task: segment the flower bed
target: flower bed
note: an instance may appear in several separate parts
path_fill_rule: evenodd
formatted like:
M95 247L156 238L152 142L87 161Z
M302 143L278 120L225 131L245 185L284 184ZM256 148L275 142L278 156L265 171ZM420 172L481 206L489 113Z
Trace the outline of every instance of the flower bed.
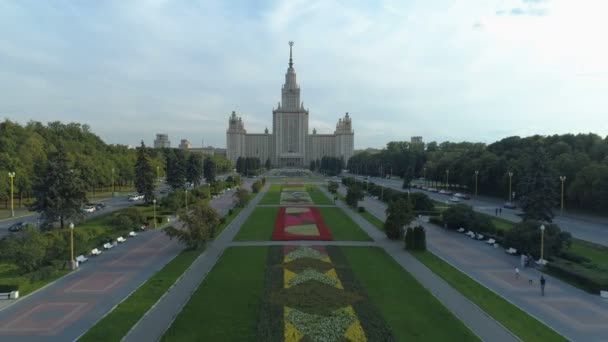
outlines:
M320 247L275 246L270 249L266 271L265 292L258 321L257 340L330 342L335 341L393 341L394 338L388 326L373 306L362 287L358 283L338 247Z
M333 239L323 220L321 215L317 209L313 207L281 207L278 212L272 237L272 240L278 240L282 241L289 240L333 240Z
M281 189L280 200L280 204L287 204L312 205L313 202L305 186L298 184L284 184Z

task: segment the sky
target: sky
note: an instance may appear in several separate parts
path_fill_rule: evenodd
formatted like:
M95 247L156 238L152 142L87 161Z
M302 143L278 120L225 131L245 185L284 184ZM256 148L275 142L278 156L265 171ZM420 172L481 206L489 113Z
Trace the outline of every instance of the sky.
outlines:
M409 140L411 136L423 136L424 141L469 141L490 143L505 137L590 132L608 136L608 45L606 41L608 0L457 0L333 1L327 0L253 1L245 0L215 1L112 0L80 1L0 0L0 117L24 124L31 120L45 123L54 121L87 123L106 143L137 145L141 139L150 146L156 133L168 133L173 147L186 137L196 148L203 144L225 147L228 118L233 110L243 117L248 133L259 133L272 124L272 109L277 106L289 58L288 41L294 40L294 64L304 104L310 111L310 130L315 127L319 133L332 133L338 118L349 112L353 121L356 149L384 147L387 142Z

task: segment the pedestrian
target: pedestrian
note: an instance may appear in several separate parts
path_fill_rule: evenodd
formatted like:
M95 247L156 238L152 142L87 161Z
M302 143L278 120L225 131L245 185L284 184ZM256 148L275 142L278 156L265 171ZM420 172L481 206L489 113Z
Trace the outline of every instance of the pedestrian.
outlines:
M520 271L518 267L515 267L515 273L516 279L519 279L520 275Z
M501 217L502 213L502 208L499 208L499 214Z
M495 208L495 216L498 216L498 208Z
M545 290L545 285L546 281L543 275L541 275L540 280L541 295L544 296Z

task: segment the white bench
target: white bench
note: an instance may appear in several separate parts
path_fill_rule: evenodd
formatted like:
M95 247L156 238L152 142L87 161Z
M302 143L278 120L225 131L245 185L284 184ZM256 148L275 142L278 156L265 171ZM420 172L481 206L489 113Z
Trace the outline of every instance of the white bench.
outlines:
M477 235L476 239L478 240L482 240L484 239L484 235L480 234L477 234Z
M13 291L9 292L6 292L0 293L0 299L7 299L5 300L12 299L18 299L19 297L19 291Z
M510 248L505 250L505 252L509 254L514 255L517 253L517 250L511 247Z
M465 229L461 227L458 229L457 228L457 232L462 233L466 230Z
M464 234L470 237L473 238L475 237L475 233L471 231L467 231L469 232L466 233Z
M78 255L80 256L77 256L75 260L79 263L82 263L87 261L89 259L87 258L83 255Z
M136 234L134 231L130 231L132 232L129 232L129 237L133 237L137 236L137 232Z
M540 266L545 266L548 262L548 261L544 259L540 259L534 262L536 263L536 264Z
M604 290L600 291L600 296L601 298L605 298L608 299L608 291L602 291Z
M110 249L114 247L112 243L105 243L103 246L104 249Z
M486 243L490 245L494 245L496 243L495 239L491 238L487 240Z
M95 256L100 254L103 252L101 251L96 248L92 250L91 253L91 254Z
M120 243L127 241L126 239L121 236L119 237L118 237L116 241Z

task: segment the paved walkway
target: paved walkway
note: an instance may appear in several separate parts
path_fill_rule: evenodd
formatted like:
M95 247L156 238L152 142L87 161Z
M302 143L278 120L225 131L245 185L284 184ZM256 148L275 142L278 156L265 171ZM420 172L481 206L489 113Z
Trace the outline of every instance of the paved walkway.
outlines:
M448 231L431 224L420 222L427 230L427 245L429 250L477 281L554 329L571 340L580 341L608 341L608 301L602 300L599 296L589 294L557 279L547 275L546 296L541 298L538 280L541 274L533 269L525 269L519 265L519 258L506 254L503 249L494 247L452 231ZM373 215L384 221L386 204L366 196L362 204ZM516 279L514 270L516 266L521 268L521 276ZM533 279L533 284L529 284L529 279Z

